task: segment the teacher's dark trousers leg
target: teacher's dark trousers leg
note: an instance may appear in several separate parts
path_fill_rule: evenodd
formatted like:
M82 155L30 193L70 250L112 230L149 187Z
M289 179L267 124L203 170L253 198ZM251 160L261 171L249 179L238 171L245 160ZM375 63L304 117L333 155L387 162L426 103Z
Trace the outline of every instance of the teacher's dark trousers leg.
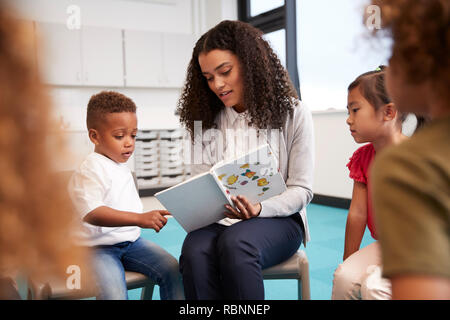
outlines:
M287 259L294 254L302 242L303 234L301 225L289 216L281 218L255 218L237 223L228 227L216 224L211 225L188 234L184 242L180 259L180 269L183 277L186 299L233 299L256 300L264 299L264 288L262 274L262 269L275 265Z

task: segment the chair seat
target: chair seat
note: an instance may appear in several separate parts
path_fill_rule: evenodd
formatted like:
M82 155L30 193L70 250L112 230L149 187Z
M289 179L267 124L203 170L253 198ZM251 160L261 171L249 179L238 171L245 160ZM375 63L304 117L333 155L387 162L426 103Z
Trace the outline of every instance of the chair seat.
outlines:
M149 278L143 274L135 272L130 271L126 271L125 274L126 281L128 290L145 287L146 285L150 284L154 284L154 282Z
M298 250L295 254L285 261L277 265L267 268L262 271L263 279L267 280L274 279L297 279L297 284L298 298L299 300L303 299L310 300L309 266L309 263L306 254L303 250Z
M70 299L79 299L97 296L98 291L94 281L90 281L82 282L80 289L68 289L66 283L61 279L54 279L45 284L36 285L36 299L49 299L53 300ZM128 271L125 271L125 277L128 290L154 285L154 282L146 276L140 273Z
M265 279L278 279L281 277L285 279L297 279L301 278L302 270L308 262L305 252L299 249L292 257L285 261L277 265L264 269L262 273Z

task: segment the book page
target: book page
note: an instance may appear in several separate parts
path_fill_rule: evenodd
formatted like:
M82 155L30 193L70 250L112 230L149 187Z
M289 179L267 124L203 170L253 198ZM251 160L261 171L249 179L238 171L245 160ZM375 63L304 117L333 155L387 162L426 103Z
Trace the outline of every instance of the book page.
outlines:
M155 196L161 203L172 215L183 228L188 232L201 228L225 218L224 212L226 211L225 205L229 200L219 188L215 179L211 173L207 172L191 179L186 183L182 183L162 191L155 194Z
M224 186L214 170L211 170L210 173L213 177L215 180L218 187L227 199L230 205L234 207L234 204L232 200L231 199L231 195Z
M266 199L279 194L286 190L286 185L281 175L278 170L278 162L267 144L252 151L245 155L213 167L214 172L228 196L244 195L253 203L258 203Z

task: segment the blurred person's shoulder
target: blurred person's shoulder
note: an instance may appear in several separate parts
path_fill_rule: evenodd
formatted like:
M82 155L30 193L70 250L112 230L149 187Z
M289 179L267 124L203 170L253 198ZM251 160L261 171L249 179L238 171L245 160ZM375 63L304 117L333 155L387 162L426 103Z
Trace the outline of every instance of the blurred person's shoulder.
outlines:
M405 165L410 165L416 167L427 167L431 170L437 170L445 172L450 176L450 116L431 121L410 138L398 145L392 145L384 149L377 157L375 163L377 168L381 167L383 171L393 171L398 170L398 166Z

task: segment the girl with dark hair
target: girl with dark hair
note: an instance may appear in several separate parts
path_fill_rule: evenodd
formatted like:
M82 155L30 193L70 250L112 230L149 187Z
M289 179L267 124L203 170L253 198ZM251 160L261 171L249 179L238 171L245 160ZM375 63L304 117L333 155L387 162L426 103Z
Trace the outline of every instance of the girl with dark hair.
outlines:
M402 124L407 115L399 112L388 96L385 85L385 66L380 66L377 70L368 72L357 77L348 87L348 116L347 121L352 136L357 143L368 143L356 150L347 165L350 172L350 176L354 181L352 199L347 219L343 263L339 265L335 272L333 282L332 299L390 299L390 281L382 278L380 273L381 255L378 242L374 242L360 250L360 246L365 229L367 225L374 239L378 239L374 221L370 192L370 177L369 170L375 155L388 145L399 143L407 138L402 132Z
M193 175L207 170L218 161L248 152L251 148L267 142L278 160L279 169L285 180L288 189L281 194L258 203L252 203L242 196L232 197L236 208L226 206L223 220L189 233L184 242L180 259L180 265L187 299L264 299L262 270L286 260L297 251L301 243L309 241L309 235L305 209L313 197L312 185L314 157L312 116L310 112L299 100L287 73L268 43L263 39L260 31L246 23L235 21L224 21L203 35L196 43L188 69L185 87L178 104L178 110L183 124L191 134L194 162L191 169ZM202 132L196 132L196 121L202 124ZM256 132L257 139L251 140L252 132Z

